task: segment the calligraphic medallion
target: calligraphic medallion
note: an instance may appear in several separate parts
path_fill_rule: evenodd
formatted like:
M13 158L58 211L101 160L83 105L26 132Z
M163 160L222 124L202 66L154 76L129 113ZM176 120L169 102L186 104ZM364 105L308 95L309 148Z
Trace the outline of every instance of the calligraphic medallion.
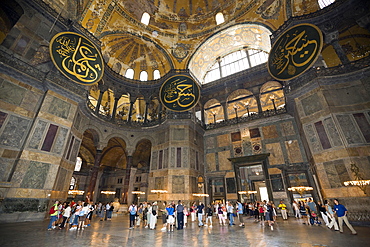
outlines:
M283 81L292 79L302 74L314 64L320 54L323 44L323 37L320 29L316 26L311 24L306 23L294 26L283 33L276 41L272 47L268 60L268 70L271 76L278 80L282 80Z
M184 75L177 75L171 77L164 82L161 87L160 92L160 99L163 105L168 109L172 111L179 112L187 111L191 109L198 103L200 96L200 90L198 85L190 76Z
M99 51L92 42L91 42L83 36L77 33L71 32L62 32L55 35L50 42L49 51L50 51L50 55L54 64L62 74L74 82L85 85L92 85L97 83L102 78L104 71L104 65L102 57Z

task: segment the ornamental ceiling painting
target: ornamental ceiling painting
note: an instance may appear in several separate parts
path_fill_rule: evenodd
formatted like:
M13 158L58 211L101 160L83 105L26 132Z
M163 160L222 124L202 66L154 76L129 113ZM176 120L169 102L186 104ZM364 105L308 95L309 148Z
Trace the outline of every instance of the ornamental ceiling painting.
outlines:
M240 48L246 45L251 45L257 34L251 30L247 31L231 29L228 36L228 28L238 25L259 24L266 29L260 33L263 39L267 39L268 31L274 31L292 16L296 16L310 13L320 9L316 0L77 0L43 0L55 9L61 11L63 16L74 19L101 41L102 53L110 67L115 67L115 71L123 75L127 67L136 70L134 79L138 80L140 70L148 70L148 80L154 80L151 71L158 69L162 77L171 69L186 69L190 66L192 71L198 79L204 75L205 71L215 60L218 56L225 55L238 48L236 42L231 44L227 37L232 36L234 31L245 43L240 42ZM231 50L228 45L219 44L216 52L212 50L202 62L198 59L206 54L203 49L207 49L203 42L216 43L222 40L232 45ZM148 26L140 22L144 12L149 13L150 19ZM217 25L215 17L218 12L223 14L225 22ZM246 39L242 36L249 32L253 37ZM264 43L262 49L269 48ZM224 35L218 39L216 35ZM210 37L213 41L207 41Z

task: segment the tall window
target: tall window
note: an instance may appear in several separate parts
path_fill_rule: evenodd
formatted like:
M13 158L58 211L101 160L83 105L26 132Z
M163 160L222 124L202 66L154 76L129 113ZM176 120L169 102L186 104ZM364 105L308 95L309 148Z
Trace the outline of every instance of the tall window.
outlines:
M154 70L153 75L153 79L155 80L160 78L160 71L158 70Z
M246 49L248 50L243 49L232 53L225 56L219 60L217 60L210 70L206 73L204 83L207 83L221 78L241 71L258 65L267 62L268 58L268 54L263 51L259 50L251 49Z
M318 0L318 3L321 9L322 9L328 6L334 2L336 1L334 0Z
M77 157L74 171L80 171L82 166L82 158L81 157Z
M145 24L143 25L148 25L150 20L150 15L146 12L144 12L141 19L141 23Z
M216 17L216 23L217 25L221 24L225 22L223 14L220 12L218 14L217 12L215 19Z
M125 75L126 78L133 79L134 77L134 70L132 69L127 69Z
M140 74L140 79L139 77L140 81L147 81L148 79L148 73L145 71L141 71Z

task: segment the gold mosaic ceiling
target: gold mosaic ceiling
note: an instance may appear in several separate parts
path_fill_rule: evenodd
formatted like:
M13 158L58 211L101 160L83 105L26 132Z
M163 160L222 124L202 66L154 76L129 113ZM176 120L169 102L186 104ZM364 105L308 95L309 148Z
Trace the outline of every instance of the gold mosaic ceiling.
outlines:
M275 30L286 21L288 16L307 14L318 9L317 0L220 0L124 0L85 0L80 8L81 11L77 21L84 27L96 36L102 43L102 52L108 65L123 76L128 67L135 70L135 79L139 79L139 72L146 69L149 81L153 79L153 71L157 68L162 76L171 69L187 69L190 61L199 48L208 38L237 24L258 23L271 30ZM208 57L206 69L214 61L217 56L225 55L230 52L227 46L216 55ZM144 11L151 15L149 25L144 25L140 21ZM226 21L222 24L216 25L215 17L217 13L222 13ZM191 68L197 70L204 70L204 64L201 68ZM53 1L55 6L57 1Z

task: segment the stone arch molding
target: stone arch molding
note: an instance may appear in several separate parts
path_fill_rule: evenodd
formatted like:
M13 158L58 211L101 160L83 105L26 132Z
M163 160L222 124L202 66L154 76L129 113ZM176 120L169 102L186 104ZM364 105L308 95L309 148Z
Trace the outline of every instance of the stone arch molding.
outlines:
M250 23L246 24L239 24L223 30L209 38L199 47L191 58L188 67L197 79L202 82L206 73L211 68L218 57L222 57L234 51L239 50L244 47L249 48L262 50L266 52L270 52L271 46L270 37L271 33L269 29L260 24L255 24Z

